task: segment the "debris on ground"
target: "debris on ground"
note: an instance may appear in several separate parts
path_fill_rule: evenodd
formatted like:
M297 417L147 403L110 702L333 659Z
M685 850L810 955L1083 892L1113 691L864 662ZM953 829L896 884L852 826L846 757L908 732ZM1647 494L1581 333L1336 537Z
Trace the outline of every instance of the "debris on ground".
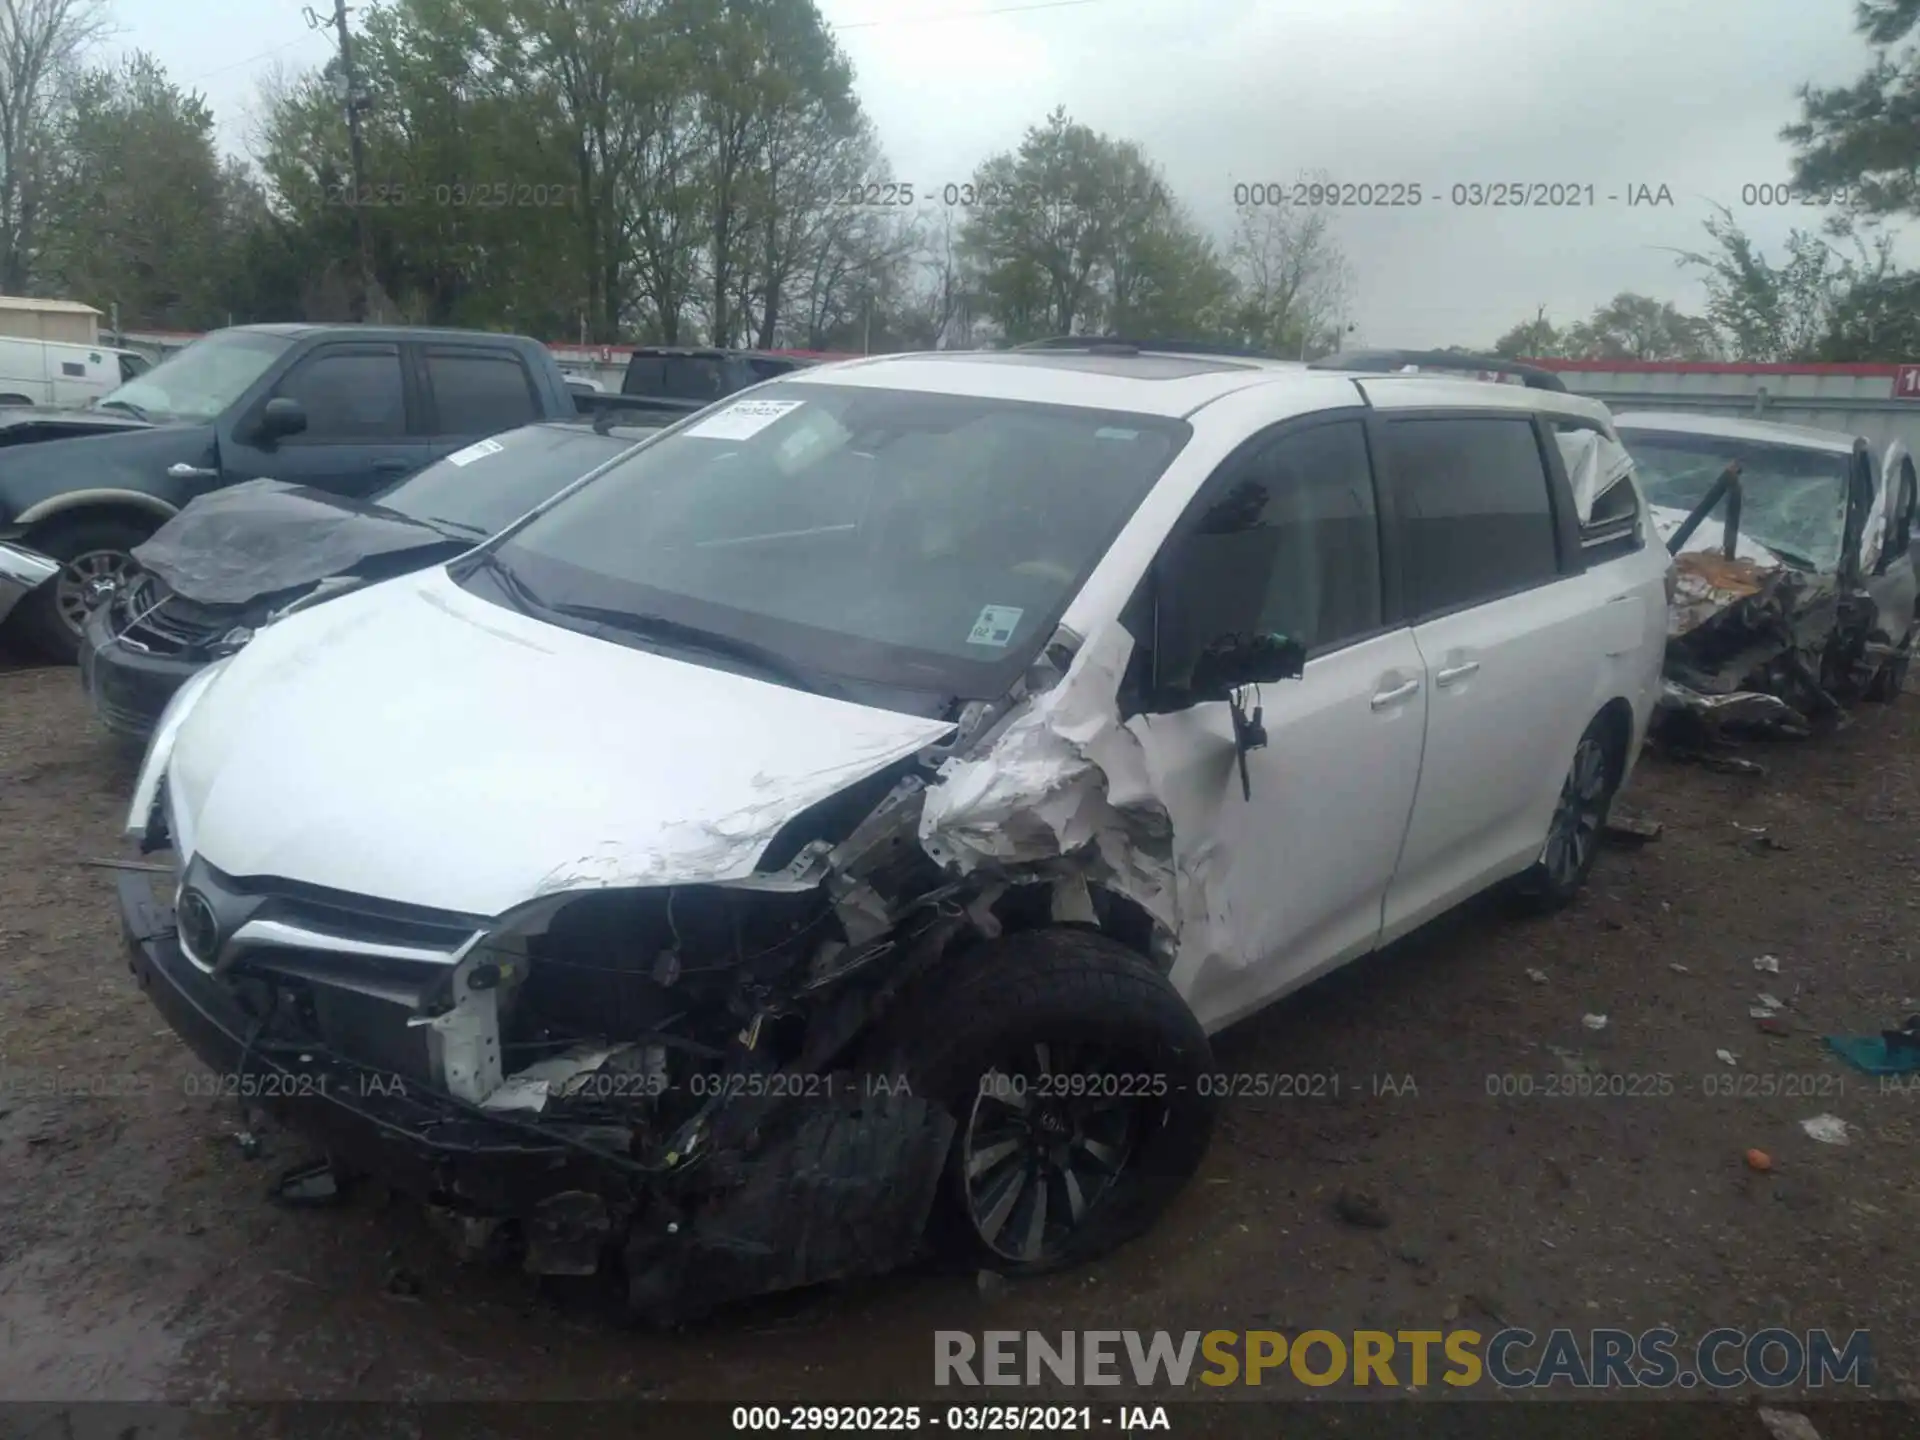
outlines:
M1610 811L1603 832L1606 838L1624 844L1643 844L1661 837L1664 829L1663 823L1615 805Z
M321 1208L337 1205L346 1198L346 1189L340 1173L330 1160L324 1158L285 1170L275 1181L269 1193L274 1202L293 1208Z
M389 1270L382 1284L382 1291L393 1298L419 1300L423 1287L420 1276L405 1268L396 1266Z
M1745 1158L1748 1167L1757 1172L1768 1172L1773 1169L1774 1163L1771 1157L1766 1151L1756 1148L1751 1148L1746 1151Z
M1844 1145L1849 1144L1851 1131L1847 1122L1830 1114L1823 1114L1799 1122L1802 1130L1811 1138L1823 1144Z
M1798 1412L1784 1411L1766 1407L1759 1407L1756 1413L1772 1440L1821 1440L1820 1433L1806 1416Z
M1571 1074L1587 1074L1594 1073L1594 1066L1576 1052L1551 1044L1545 1048L1560 1060L1563 1070Z
M1608 1023L1608 1018L1605 1014L1589 1013L1583 1016L1582 1022L1586 1029L1597 1032L1605 1029Z
M1348 1224L1367 1229L1386 1229L1390 1222L1385 1208L1375 1196L1365 1192L1342 1190L1335 1199L1334 1210L1337 1217Z
M1689 968L1683 964L1676 962L1670 962L1669 969L1678 974L1691 974Z
M1881 1035L1857 1037L1825 1036L1826 1046L1848 1064L1869 1075L1890 1076L1920 1073L1920 1015L1909 1016L1901 1029L1883 1031Z
M1525 972L1530 980L1537 984L1543 984L1548 983L1549 976L1545 970L1533 967L1529 967Z
M981 1268L976 1274L976 1286L979 1294L985 1299L996 1300L1006 1293L1008 1286L1007 1278L1001 1273Z
M1769 954L1756 957L1752 963L1754 969L1759 972L1778 975L1780 971L1780 962L1778 958Z
M1716 1050L1716 1057L1723 1063L1730 1066L1737 1065L1737 1057L1730 1049L1723 1049Z
M257 1136L249 1130L234 1132L233 1138L243 1157L249 1160L257 1159L262 1154L262 1146Z

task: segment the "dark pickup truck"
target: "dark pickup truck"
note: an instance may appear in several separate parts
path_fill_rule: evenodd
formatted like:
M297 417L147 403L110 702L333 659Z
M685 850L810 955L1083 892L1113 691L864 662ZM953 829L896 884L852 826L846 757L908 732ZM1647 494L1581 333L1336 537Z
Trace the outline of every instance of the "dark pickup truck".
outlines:
M696 347L644 346L634 348L620 389L623 396L641 396L705 405L764 381L816 363L818 359L775 352Z
M8 628L54 659L72 661L89 604L130 574L131 551L198 495L263 477L359 500L477 440L539 420L574 416L582 407L544 344L520 336L439 329L356 325L270 324L216 330L82 410L53 413L15 411L0 419L0 541L61 562L58 574L15 605Z

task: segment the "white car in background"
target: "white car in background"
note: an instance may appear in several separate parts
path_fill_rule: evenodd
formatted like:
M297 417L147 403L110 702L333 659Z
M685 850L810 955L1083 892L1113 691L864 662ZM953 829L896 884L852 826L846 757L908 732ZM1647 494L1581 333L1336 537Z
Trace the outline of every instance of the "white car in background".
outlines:
M1207 1036L1497 883L1540 908L1567 903L1590 870L1611 798L1632 769L1659 692L1668 566L1603 406L1560 390L1084 342L1038 350L882 357L796 371L685 419L464 557L280 620L182 688L154 734L128 818L145 851L171 850L177 876L125 872L120 895L135 974L186 1041L219 1069L263 1073L269 1106L325 1144L339 1166L379 1171L402 1189L520 1225L530 1270L579 1274L618 1253L638 1312L675 1319L738 1296L897 1266L935 1235L1010 1273L1092 1258L1146 1228L1202 1160L1218 1087Z
M1668 659L1669 701L1696 713L1767 714L1749 702L1765 695L1787 708L1778 716L1795 725L1834 710L1850 695L1892 701L1902 690L1915 643L1917 584L1913 548L1916 503L1915 464L1904 443L1879 454L1864 437L1809 427L1692 413L1635 412L1616 415L1614 424L1635 461L1661 536L1676 552L1678 582Z

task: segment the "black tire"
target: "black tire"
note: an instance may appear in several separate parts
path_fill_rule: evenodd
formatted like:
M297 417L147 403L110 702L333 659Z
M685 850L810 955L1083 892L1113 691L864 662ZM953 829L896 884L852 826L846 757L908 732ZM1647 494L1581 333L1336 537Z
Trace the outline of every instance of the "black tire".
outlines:
M956 1131L931 1226L935 1243L986 1268L1010 1274L1034 1274L1072 1267L1105 1254L1148 1229L1197 1169L1207 1149L1215 1113L1208 1082L1214 1068L1205 1030L1163 975L1123 945L1088 929L1052 928L1014 934L954 957L888 1015L876 1050L890 1072L906 1076L914 1094L938 1100L956 1117Z
M1513 879L1508 895L1520 911L1547 914L1565 907L1575 898L1590 872L1599 852L1606 819L1621 777L1623 758L1614 726L1597 716L1577 743L1550 826L1546 849L1541 859Z
M132 565L130 551L151 536L157 524L145 525L116 515L78 516L53 523L29 537L28 546L63 564L62 571L20 602L11 618L19 636L45 657L57 663L72 664L77 658L80 632L72 602L86 581L116 564L122 574Z

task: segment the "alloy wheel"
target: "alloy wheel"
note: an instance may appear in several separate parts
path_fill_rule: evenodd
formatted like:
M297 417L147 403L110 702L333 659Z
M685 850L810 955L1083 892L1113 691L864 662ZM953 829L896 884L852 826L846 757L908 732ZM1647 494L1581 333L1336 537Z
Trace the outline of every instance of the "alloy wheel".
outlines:
M1608 769L1607 753L1596 737L1589 735L1581 740L1563 787L1551 826L1545 858L1549 878L1555 886L1564 890L1578 883L1589 862L1605 818Z
M1014 1064L987 1071L967 1119L960 1154L967 1214L982 1243L1000 1257L1026 1265L1051 1265L1126 1169L1143 1128L1145 1110L1156 1102L1142 1067L1114 1063L1119 1057L1090 1046L1051 1046L1042 1041Z
M77 636L92 605L90 594L101 582L123 583L136 568L131 555L117 550L97 549L85 552L66 561L55 579L55 601L63 623Z

